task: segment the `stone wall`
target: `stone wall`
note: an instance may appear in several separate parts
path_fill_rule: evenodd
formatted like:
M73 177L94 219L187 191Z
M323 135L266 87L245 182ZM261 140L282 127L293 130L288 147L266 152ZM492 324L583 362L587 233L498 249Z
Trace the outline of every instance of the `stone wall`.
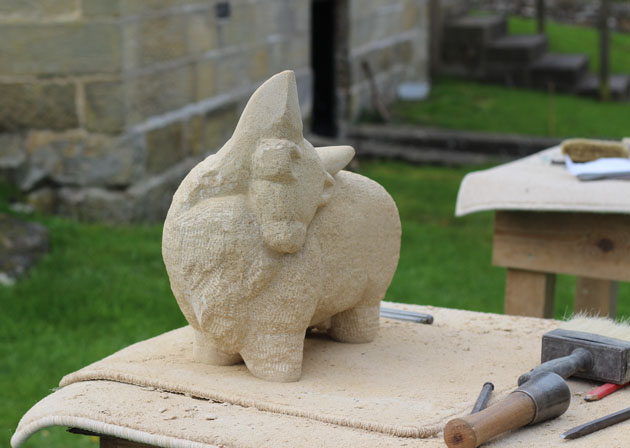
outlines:
M347 55L349 69L346 79L347 95L345 113L350 122L356 120L362 110L373 109L373 88L364 68L364 63L368 63L377 90L386 103L395 100L397 86L403 81L427 81L429 60L429 0L354 0L350 3L347 21L348 38Z
M277 72L291 67L298 76L304 107L308 111L310 87L308 17L308 0L230 0L228 17L219 17L219 2L191 0L45 0L37 1L3 0L0 4L0 146L5 174L20 185L36 207L83 219L119 222L162 219L170 201L170 196L190 167L204 155L216 151L230 136L245 100L262 81Z
M0 0L0 176L19 185L32 205L41 210L81 219L114 222L159 221L164 217L174 191L189 169L203 157L219 149L230 136L246 100L261 82L283 69L295 70L304 115L307 119L312 101L312 72L310 66L310 0L16 0ZM340 32L338 70L347 75L339 84L339 96L345 105L339 121L353 120L363 107L369 107L369 85L358 62L369 59L379 86L390 99L397 81L426 78L426 0L338 0L348 8L339 18L351 27Z

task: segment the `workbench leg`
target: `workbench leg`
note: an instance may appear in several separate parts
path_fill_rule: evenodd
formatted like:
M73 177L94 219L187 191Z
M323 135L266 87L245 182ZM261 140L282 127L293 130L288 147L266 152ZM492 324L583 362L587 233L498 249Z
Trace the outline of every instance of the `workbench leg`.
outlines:
M577 277L574 310L576 312L585 312L602 316L616 317L617 308L618 282L614 281L583 277Z
M537 317L552 318L554 310L555 274L508 268L506 280L505 309L505 314Z

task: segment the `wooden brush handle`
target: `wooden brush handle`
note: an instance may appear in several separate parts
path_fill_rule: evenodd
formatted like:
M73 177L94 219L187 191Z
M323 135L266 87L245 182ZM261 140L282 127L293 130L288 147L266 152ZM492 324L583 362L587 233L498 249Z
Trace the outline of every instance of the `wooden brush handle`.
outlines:
M475 414L449 421L446 425L444 431L444 440L449 448L475 448L495 436L511 430L519 428L532 422L536 414L536 406L532 398L524 392L515 391L500 402Z

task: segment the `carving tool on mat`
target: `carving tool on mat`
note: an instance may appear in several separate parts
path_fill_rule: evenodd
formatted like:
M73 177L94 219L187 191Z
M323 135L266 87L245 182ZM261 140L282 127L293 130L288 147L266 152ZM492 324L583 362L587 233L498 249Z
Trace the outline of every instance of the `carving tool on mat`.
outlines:
M611 383L607 383L596 388L591 391L585 396L584 400L589 402L593 401L597 401L609 395L626 386L630 385L630 383L621 384L621 385Z
M494 389L494 385L490 382L486 382L483 386L478 398L473 407L471 414L474 414L486 408L491 394Z
M594 318L578 317L569 321L560 328L549 332L543 335L542 342L541 364L535 368L519 377L518 384L522 385L535 376L547 372L554 372L566 379L571 376L609 383L622 384L630 382L630 325L603 318Z
M538 423L562 415L569 407L571 395L568 385L563 378L551 371L537 376L511 393L503 400L477 413L452 420L447 423L444 429L444 440L449 448L475 448L493 437L503 433L523 426Z
M385 308L381 307L380 312L380 316L387 318L407 321L426 324L432 324L434 320L432 315L428 314L409 311L400 310L391 308Z
M616 424L630 419L630 408L626 408L626 409L616 412L595 420L586 423L573 428L560 435L564 439L575 439Z

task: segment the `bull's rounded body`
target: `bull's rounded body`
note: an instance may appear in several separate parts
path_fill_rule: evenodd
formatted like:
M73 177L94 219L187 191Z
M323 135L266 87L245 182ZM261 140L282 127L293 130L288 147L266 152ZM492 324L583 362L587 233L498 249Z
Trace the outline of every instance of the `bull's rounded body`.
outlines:
M178 190L164 225L163 254L173 292L186 318L195 331L194 355L198 360L214 364L230 365L243 359L254 376L277 381L293 381L300 377L305 333L308 327L325 324L334 339L346 342L369 342L378 331L379 307L393 276L398 262L401 228L397 210L393 200L379 184L357 174L337 170L352 157L351 148L342 148L337 152L316 150L300 136L285 140L254 139L254 147L240 159L244 167L235 167L233 154L247 142L233 138L218 154L208 158L192 170ZM230 166L233 178L222 166Z

